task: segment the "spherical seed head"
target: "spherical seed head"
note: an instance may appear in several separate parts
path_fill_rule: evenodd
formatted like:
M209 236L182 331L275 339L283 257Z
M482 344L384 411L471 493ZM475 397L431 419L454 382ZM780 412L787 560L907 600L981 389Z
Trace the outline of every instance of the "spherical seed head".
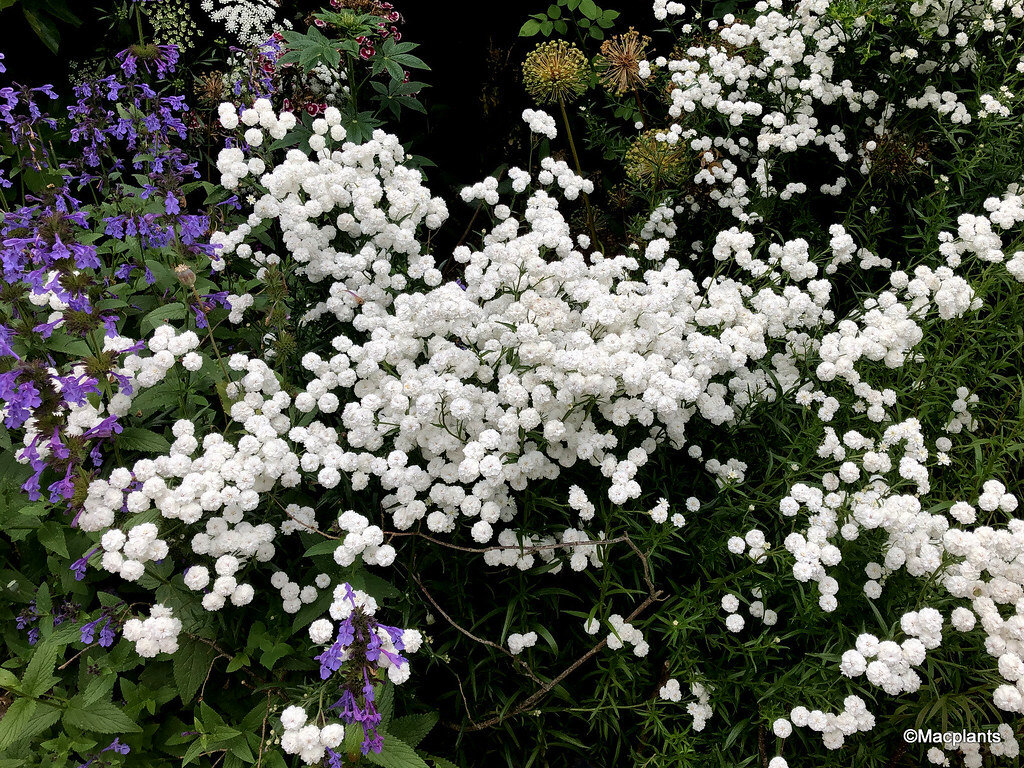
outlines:
M540 43L526 58L523 65L523 80L526 90L538 103L567 102L573 101L586 90L588 75L588 63L585 56L579 48L563 40Z
M681 142L670 144L657 138L658 130L653 129L641 133L625 155L626 177L635 182L643 181L664 184L673 184L684 180L692 159Z
M646 58L646 48L650 41L649 37L641 35L631 27L627 32L604 41L601 46L601 52L594 64L600 75L601 83L611 91L619 95L636 89L643 84L639 71L639 63Z

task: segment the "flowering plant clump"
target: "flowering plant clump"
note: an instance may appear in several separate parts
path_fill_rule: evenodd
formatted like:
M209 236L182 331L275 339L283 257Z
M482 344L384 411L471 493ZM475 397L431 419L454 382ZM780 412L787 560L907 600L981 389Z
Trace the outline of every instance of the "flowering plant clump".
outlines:
M69 89L16 85L0 90L5 168L0 229L0 506L5 660L0 661L0 765L387 766L566 765L949 766L1016 765L1024 732L1024 524L1018 509L1024 422L1024 163L1021 158L1024 2L740 1L719 17L658 0L646 27L604 32L617 19L588 0L566 0L531 18L547 36L567 9L578 40L549 40L525 53L512 119L526 152L447 196L404 141L408 111L426 111L409 69L425 69L391 3L343 0L291 19L276 2L205 2L202 7L229 39L212 45L218 66L195 74L197 50L154 2L125 5L140 37Z

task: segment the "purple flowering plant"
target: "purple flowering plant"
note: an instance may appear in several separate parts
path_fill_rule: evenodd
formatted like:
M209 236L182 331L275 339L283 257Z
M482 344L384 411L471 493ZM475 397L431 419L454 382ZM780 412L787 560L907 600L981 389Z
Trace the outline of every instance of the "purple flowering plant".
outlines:
M282 764L262 732L282 701L291 701L301 688L280 679L285 670L318 680L324 693L324 716L346 727L345 742L325 751L325 763L340 768L404 743L400 726L392 734L393 694L382 663L407 667L400 630L353 611L328 649L313 649L299 639L311 618L261 614L251 627L224 627L196 605L173 556L153 556L128 583L116 578L118 563L90 525L83 527L91 484L139 458L168 450L173 422L187 418L230 436L239 372L228 364L234 351L260 349L282 380L295 363L296 336L319 334L319 325L303 330L289 309L301 288L278 263L225 271L210 234L242 224L242 198L261 192L257 184L230 191L211 181L211 155L227 143L249 148L202 110L204 96L180 89L181 51L172 45L138 42L112 56L107 70L66 87L16 85L0 88L0 270L0 519L5 527L0 549L11 565L0 568L9 602L0 602L0 635L11 659L0 663L0 708L12 697L11 714L0 718L0 766L17 738L47 743L58 764L78 767L176 765L223 750L232 766ZM253 48L237 50L221 96L242 105L270 96L280 108L302 90L295 67L281 72L282 40L279 36ZM140 669L139 625L160 619L152 609L153 598L180 622L173 661L167 650ZM116 490L114 519L128 534L155 519L151 512L136 514L132 499L149 486L133 473ZM157 329L168 323L198 340L187 366L161 367L166 352L150 344ZM297 129L284 143L301 144L325 103L301 111ZM246 324L227 320L237 294L253 296ZM161 527L161 537L176 544L196 533L179 523ZM270 245L274 234L263 224L253 234ZM131 19L147 18L141 3L131 3ZM252 700L231 693L241 678ZM352 569L351 583L361 584L362 574Z

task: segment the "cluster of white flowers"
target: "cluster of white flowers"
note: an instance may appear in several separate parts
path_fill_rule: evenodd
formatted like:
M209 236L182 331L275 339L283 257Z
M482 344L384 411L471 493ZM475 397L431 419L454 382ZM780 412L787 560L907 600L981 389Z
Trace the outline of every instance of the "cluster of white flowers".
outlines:
M855 648L844 652L840 665L840 671L848 677L854 678L866 674L868 681L891 695L898 695L904 692L912 693L918 690L921 684L920 676L911 668L924 663L927 650L937 648L941 642L942 617L935 609L925 608L920 611L905 614L900 623L904 630L911 637L900 644L890 641L880 641L873 635L863 634L858 637Z
M764 532L758 529L750 529L743 537L737 536L730 537L727 541L727 547L730 552L737 555L747 554L754 562L760 563L764 562L771 545L767 540Z
M591 194L594 190L593 182L580 176L573 172L565 161L555 160L550 157L546 157L541 160L541 170L537 175L537 182L541 185L546 186L556 183L567 200L574 200L581 194Z
M135 643L136 653L145 658L152 658L162 652L171 654L178 650L178 636L182 628L181 621L173 616L173 610L169 607L159 603L152 606L149 617L142 620L136 618L128 619L123 628L123 636L129 641Z
M698 732L704 729L713 712L709 704L710 698L710 690L701 683L695 682L690 685L691 694L695 696L697 701L687 703L687 711L693 719L693 729ZM680 702L683 696L679 680L671 677L659 690L659 696L663 701Z
M228 33L242 45L252 47L264 44L278 28L287 28L291 25L285 20L278 20L277 16L279 8L278 0L202 0L200 7L212 20L221 24Z
M659 20L664 20L670 15L683 15L686 11L686 6L682 3L671 0L654 0L654 17Z
M844 698L842 711L838 714L824 712L820 710L810 710L802 706L795 707L790 713L791 725L798 727L806 727L821 734L823 743L826 748L834 750L842 747L846 737L856 733L871 730L875 724L875 717L869 712L863 699L855 695Z
M919 420L896 421L897 391L870 385L873 371L906 366L931 323L959 318L982 305L968 281L955 272L970 259L1001 264L1024 281L1024 251L1007 260L1000 232L1024 222L1024 199L1015 188L984 203L985 215L964 214L938 241L944 265L889 272L889 284L840 317L830 306L842 266L890 270L892 262L862 247L840 223L821 236L775 241L756 227L759 196L780 204L807 193L807 184L772 179L791 154L815 150L843 169L853 160L867 174L886 127L908 109L931 108L967 124L972 112L952 94L927 85L922 96L894 106L831 76L848 37L823 0L803 0L784 14L781 0L765 0L749 22L728 16L678 60L654 60L670 77L670 124L658 138L698 159L693 183L736 225L687 246L677 242L678 216L705 203L661 200L639 226L641 241L625 255L585 253L594 243L572 231L559 203L592 193L595 185L558 160L544 158L526 200L502 200L497 177L463 188L461 199L492 207L495 221L477 246L461 245L451 254L464 279L448 282L419 235L448 218L445 202L431 195L395 136L379 131L361 145L347 142L339 110L330 108L312 124L309 154L293 148L280 158L268 147L297 125L261 98L249 110L221 104L220 122L245 140L216 159L223 186L253 195L246 223L210 238L219 249L213 268L288 266L311 302L294 308L304 327L326 319L333 329L319 351L301 354L301 391L286 390L266 360L234 353L225 394L233 431L198 435L192 421L178 421L169 451L91 481L79 521L82 531L102 532L103 568L130 581L168 553L159 518L193 528L185 539L197 561L182 574L207 610L250 603L255 589L240 580L248 567L274 558L276 536L319 529L314 508L289 503L274 523L257 521L256 512L271 493L301 486L380 491L381 525L350 509L337 517L343 536L333 555L338 565L389 566L397 557L386 530L468 534L485 549L487 565L529 570L541 561L550 575L604 565L604 516L633 501L652 525L686 523L669 500L641 486L642 470L663 446L682 451L725 493L744 482L748 466L738 458L708 458L692 440L697 427L735 425L750 406L791 398L823 421L820 480L794 483L777 508L797 525L776 553L799 582L815 582L821 611L836 611L843 546L875 531L883 553L866 567L865 596L879 598L885 579L898 570L935 581L971 606L952 610L950 625L967 633L979 622L1004 682L993 700L1003 711L1024 712L1024 521L967 530L981 511L1013 513L1018 501L994 478L985 483L975 504L930 507L929 449ZM838 665L843 676L866 679L891 695L917 690L925 654L941 643L942 615L925 606L902 617L903 643L862 635ZM310 641L325 646L354 611L373 617L376 600L321 573L305 587L278 569L269 580L291 614L334 586L328 615L309 624ZM179 363L188 372L204 366L197 334L161 325L147 343L149 355L129 354L120 373L136 388L154 387ZM875 723L861 698L848 696L839 715L798 707L772 726L779 739L808 726L832 749ZM558 501L574 519L520 515L521 492L534 482L554 480L567 470L590 476L607 503L596 504L575 484ZM344 739L340 725L313 726L300 706L282 715L284 750L314 764ZM158 604L149 619L125 626L143 656L174 650L180 623ZM230 2L213 14L240 37L272 22L259 3ZM726 540L727 551L765 567L772 545L761 527ZM643 658L650 649L642 631L614 613L605 643ZM852 135L818 116L820 106L864 114L868 137ZM960 388L946 432L976 429L970 408L979 398ZM712 715L708 688L695 682L687 709L698 732ZM282 231L281 255L254 248L254 233L269 223ZM730 125L728 136L707 136L689 127L698 111ZM722 598L726 629L739 633L746 624L736 593ZM770 628L779 619L754 588L748 614ZM554 119L528 109L522 115L532 131L556 139ZM922 25L930 25L949 5L931 1L914 4ZM231 294L229 322L241 323L255 297ZM956 37L988 9L970 7L945 30ZM679 262L703 255L722 270L698 277ZM925 76L931 65L907 45L896 58ZM863 416L870 434L828 426L841 415ZM507 172L516 196L530 189L531 173L514 167ZM120 391L106 406L111 414L128 414L133 397ZM506 638L513 655L536 644L536 632ZM114 526L124 507L130 517L155 512L159 522ZM89 403L74 418L87 430L104 412ZM662 700L682 701L680 682L672 678L659 690ZM410 669L381 658L390 680L401 683ZM657 0L655 16L683 14L682 4ZM400 642L411 652L422 642L418 633L404 629ZM944 436L934 443L941 466L953 443ZM848 180L841 176L822 190L841 195ZM985 114L1003 114L996 101L982 101ZM692 518L702 505L693 495L684 503ZM591 617L583 629L597 636L602 622ZM395 638L383 631L380 646L394 651ZM114 338L103 342L126 350L133 341Z
M366 517L350 510L343 513L338 519L339 528L347 533L342 542L334 552L334 559L339 565L346 567L351 565L360 555L364 562L371 565L388 566L394 561L396 552L393 546L383 543L384 534L380 526L372 525Z
M537 134L545 136L553 141L557 136L557 130L555 121L553 117L547 113L541 110L525 109L522 114L522 118L528 125L531 132Z
M119 529L114 528L107 531L101 538L101 545L104 551L102 567L109 572L118 574L127 581L136 581L144 574L144 562L161 560L168 555L169 548L165 541L158 539L158 528L153 523L143 523L130 528L127 535Z
M634 655L638 657L645 657L649 651L649 645L645 640L642 632L631 624L627 622L618 614L613 614L607 618L612 630L606 637L607 646L613 650L621 649L627 644L632 645Z
M677 210L672 205L670 200L664 204L655 207L646 220L640 232L640 238L644 240L652 240L656 237L660 236L670 240L677 235L677 227L673 220ZM678 212L682 212L681 206Z
M282 607L285 612L291 614L297 613L304 604L309 604L315 601L318 596L318 592L315 586L310 585L302 586L298 583L291 581L285 571L275 571L270 580L273 587L279 590L282 601Z
M281 720L284 731L281 737L281 748L288 754L297 754L306 765L319 764L325 757L327 748L337 749L345 739L345 726L340 723L330 723L321 728L314 724L308 723L308 713L300 706L293 705L286 708L281 715Z
M513 633L509 634L506 641L511 653L517 655L527 648L533 647L538 640L538 636L536 632L531 631L523 634L517 633Z
M984 757L983 748L987 750L991 755L1011 758L1018 758L1020 754L1020 747L1012 726L1006 723L1000 723L994 732L1000 737L998 741L994 739L988 742L962 740L956 743L950 742L943 743L941 748L932 746L925 755L932 764L944 766L949 766L953 765L952 759L943 752L961 752L963 768L981 768L984 764Z

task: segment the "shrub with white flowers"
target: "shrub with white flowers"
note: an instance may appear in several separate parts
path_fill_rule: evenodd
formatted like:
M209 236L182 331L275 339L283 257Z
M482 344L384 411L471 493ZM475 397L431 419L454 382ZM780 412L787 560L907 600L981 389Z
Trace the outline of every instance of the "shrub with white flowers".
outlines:
M139 317L116 294L131 269L88 283L87 233L73 255L60 239L89 219L61 196L32 236L25 235L31 207L5 231L1 388L6 462L24 487L3 496L12 562L30 531L44 562L74 561L20 602L10 645L29 660L0 666L0 684L18 698L0 721L0 754L55 725L112 734L142 710L199 697L194 721L167 715L184 763L218 754L225 764L327 765L570 764L573 750L599 764L857 765L1016 763L1024 715L1024 519L1017 516L1023 433L1024 205L1019 51L1024 1L760 0L710 20L679 3L655 0L659 56L632 31L608 36L594 61L568 42L544 42L528 58L524 77L545 102L520 112L530 154L462 188L448 209L398 135L353 116L359 78L305 116L273 95L217 107L217 129L228 137L203 188L223 211L207 221L203 248L188 249L180 219L153 241L145 214L107 256L167 248L137 265ZM229 2L203 5L242 44L259 44L275 26L277 3ZM339 3L313 27L355 28L398 13L379 3ZM81 643L83 691L53 691L61 652ZM921 727L986 735L977 743L906 745L903 732ZM386 61L416 60L388 24L373 22ZM594 31L615 21L592 3L577 6ZM156 665L131 683L115 654ZM206 703L225 689L248 704L225 703L231 722ZM368 59L374 42L361 34L347 54ZM335 47L302 54L329 70ZM179 217L178 197L163 195L164 216ZM465 234L449 237L448 219L466 217Z

